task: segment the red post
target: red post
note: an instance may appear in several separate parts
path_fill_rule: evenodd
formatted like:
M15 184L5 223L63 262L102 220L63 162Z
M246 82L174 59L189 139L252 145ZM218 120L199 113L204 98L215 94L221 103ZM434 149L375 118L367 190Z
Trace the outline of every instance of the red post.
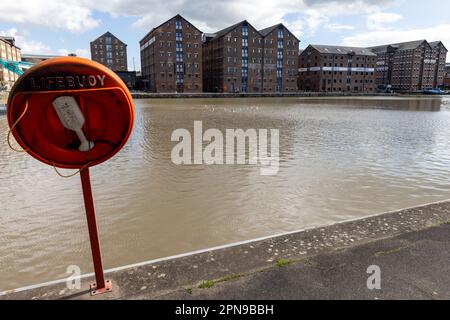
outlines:
M81 180L84 200L91 247L96 280L96 284L91 285L91 294L94 295L104 293L111 290L111 283L108 279L105 283L103 268L103 264L98 233L93 196L90 179L89 168L85 168L80 171Z

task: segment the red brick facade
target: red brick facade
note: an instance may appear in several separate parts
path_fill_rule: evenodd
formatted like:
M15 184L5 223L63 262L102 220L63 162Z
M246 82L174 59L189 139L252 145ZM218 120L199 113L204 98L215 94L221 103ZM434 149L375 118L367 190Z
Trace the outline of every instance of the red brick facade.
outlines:
M375 75L375 71L376 55L369 50L364 48L328 46L323 45L309 45L299 56L299 75L298 79L300 91L323 92L343 92L372 93L376 92Z
M282 23L259 31L263 37L263 92L269 93L280 92L293 92L298 91L297 79L298 71L298 60L299 44L300 40L295 37Z
M444 79L444 87L449 88L450 88L450 64L446 64L445 68Z
M446 60L448 51L442 42L438 41L439 42L434 42L430 43L433 51L433 58L435 63L434 74L434 78L433 87L436 88L444 86L444 80L446 73Z
M262 37L256 29L246 21L242 21L213 35L210 38L206 37L203 46L204 59L203 63L204 69L204 76L203 80L205 92L221 92L225 93L238 92L244 92L253 93L262 91L262 60L263 56L262 47Z
M211 35L205 35L203 48L204 58L204 88L206 92L237 92L260 93L293 92L297 91L298 47L300 41L284 26L280 24L258 31L248 21L243 21Z
M146 89L152 92L170 93L175 92L198 93L203 91L202 78L202 32L181 16L177 15L159 26L153 29L140 41L141 51L141 60L142 78L147 84Z
M369 48L377 55L376 80L378 86L382 87L391 86L393 90L400 91L419 91L432 88L438 86L443 76L447 51L441 43L434 43L433 47L425 40L416 41Z
M100 63L108 67L114 71L128 71L127 62L127 45L119 39L109 32L107 32L90 43L91 57L92 60Z

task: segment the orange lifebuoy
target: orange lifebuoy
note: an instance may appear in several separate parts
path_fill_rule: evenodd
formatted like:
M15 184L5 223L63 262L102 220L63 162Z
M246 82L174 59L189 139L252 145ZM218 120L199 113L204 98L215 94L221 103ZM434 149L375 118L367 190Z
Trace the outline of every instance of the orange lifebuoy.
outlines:
M47 164L66 169L78 169L99 164L111 158L124 146L132 131L134 119L134 108L132 98L127 87L115 73L103 65L83 58L73 57L61 57L47 60L32 68L19 78L11 91L7 105L7 117L14 136L18 143L33 157ZM66 123L77 120L80 125L80 130L76 130ZM88 147L82 148L83 140L89 141ZM73 110L63 108L72 102ZM62 108L58 109L58 103L66 103Z

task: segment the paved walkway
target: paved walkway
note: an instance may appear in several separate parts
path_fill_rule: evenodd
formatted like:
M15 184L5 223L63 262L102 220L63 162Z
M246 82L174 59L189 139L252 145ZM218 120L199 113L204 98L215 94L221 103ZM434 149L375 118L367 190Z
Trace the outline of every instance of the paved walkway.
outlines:
M0 293L0 299L376 299L450 299L450 218L450 201L447 201L383 214L359 220L345 222L325 227L306 230L184 255L151 261L108 271L106 277L113 281L113 292L92 298L89 293L89 284L95 280L90 276L82 279L80 289L68 289L65 280ZM367 268L373 265L379 266L381 271L381 290L367 290Z
M421 231L405 234L394 238L381 240L335 252L318 255L299 262L293 262L285 266L281 263L272 269L246 276L239 279L231 279L217 283L204 283L203 289L181 290L160 296L160 299L280 299L288 300L297 299L450 299L450 224L446 224ZM368 267L373 265L379 266L381 273L381 290L368 290L367 285L367 280L373 273L367 274Z

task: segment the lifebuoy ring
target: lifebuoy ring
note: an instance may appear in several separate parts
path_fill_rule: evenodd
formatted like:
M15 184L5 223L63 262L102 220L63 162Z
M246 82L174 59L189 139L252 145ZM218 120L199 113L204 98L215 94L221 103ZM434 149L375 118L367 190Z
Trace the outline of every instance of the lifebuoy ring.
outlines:
M9 125L16 140L31 156L47 164L66 169L78 169L97 165L111 158L124 146L132 132L134 120L134 108L132 98L127 87L115 73L101 64L80 57L61 57L47 60L30 69L18 79L10 94L7 105L7 114Z

